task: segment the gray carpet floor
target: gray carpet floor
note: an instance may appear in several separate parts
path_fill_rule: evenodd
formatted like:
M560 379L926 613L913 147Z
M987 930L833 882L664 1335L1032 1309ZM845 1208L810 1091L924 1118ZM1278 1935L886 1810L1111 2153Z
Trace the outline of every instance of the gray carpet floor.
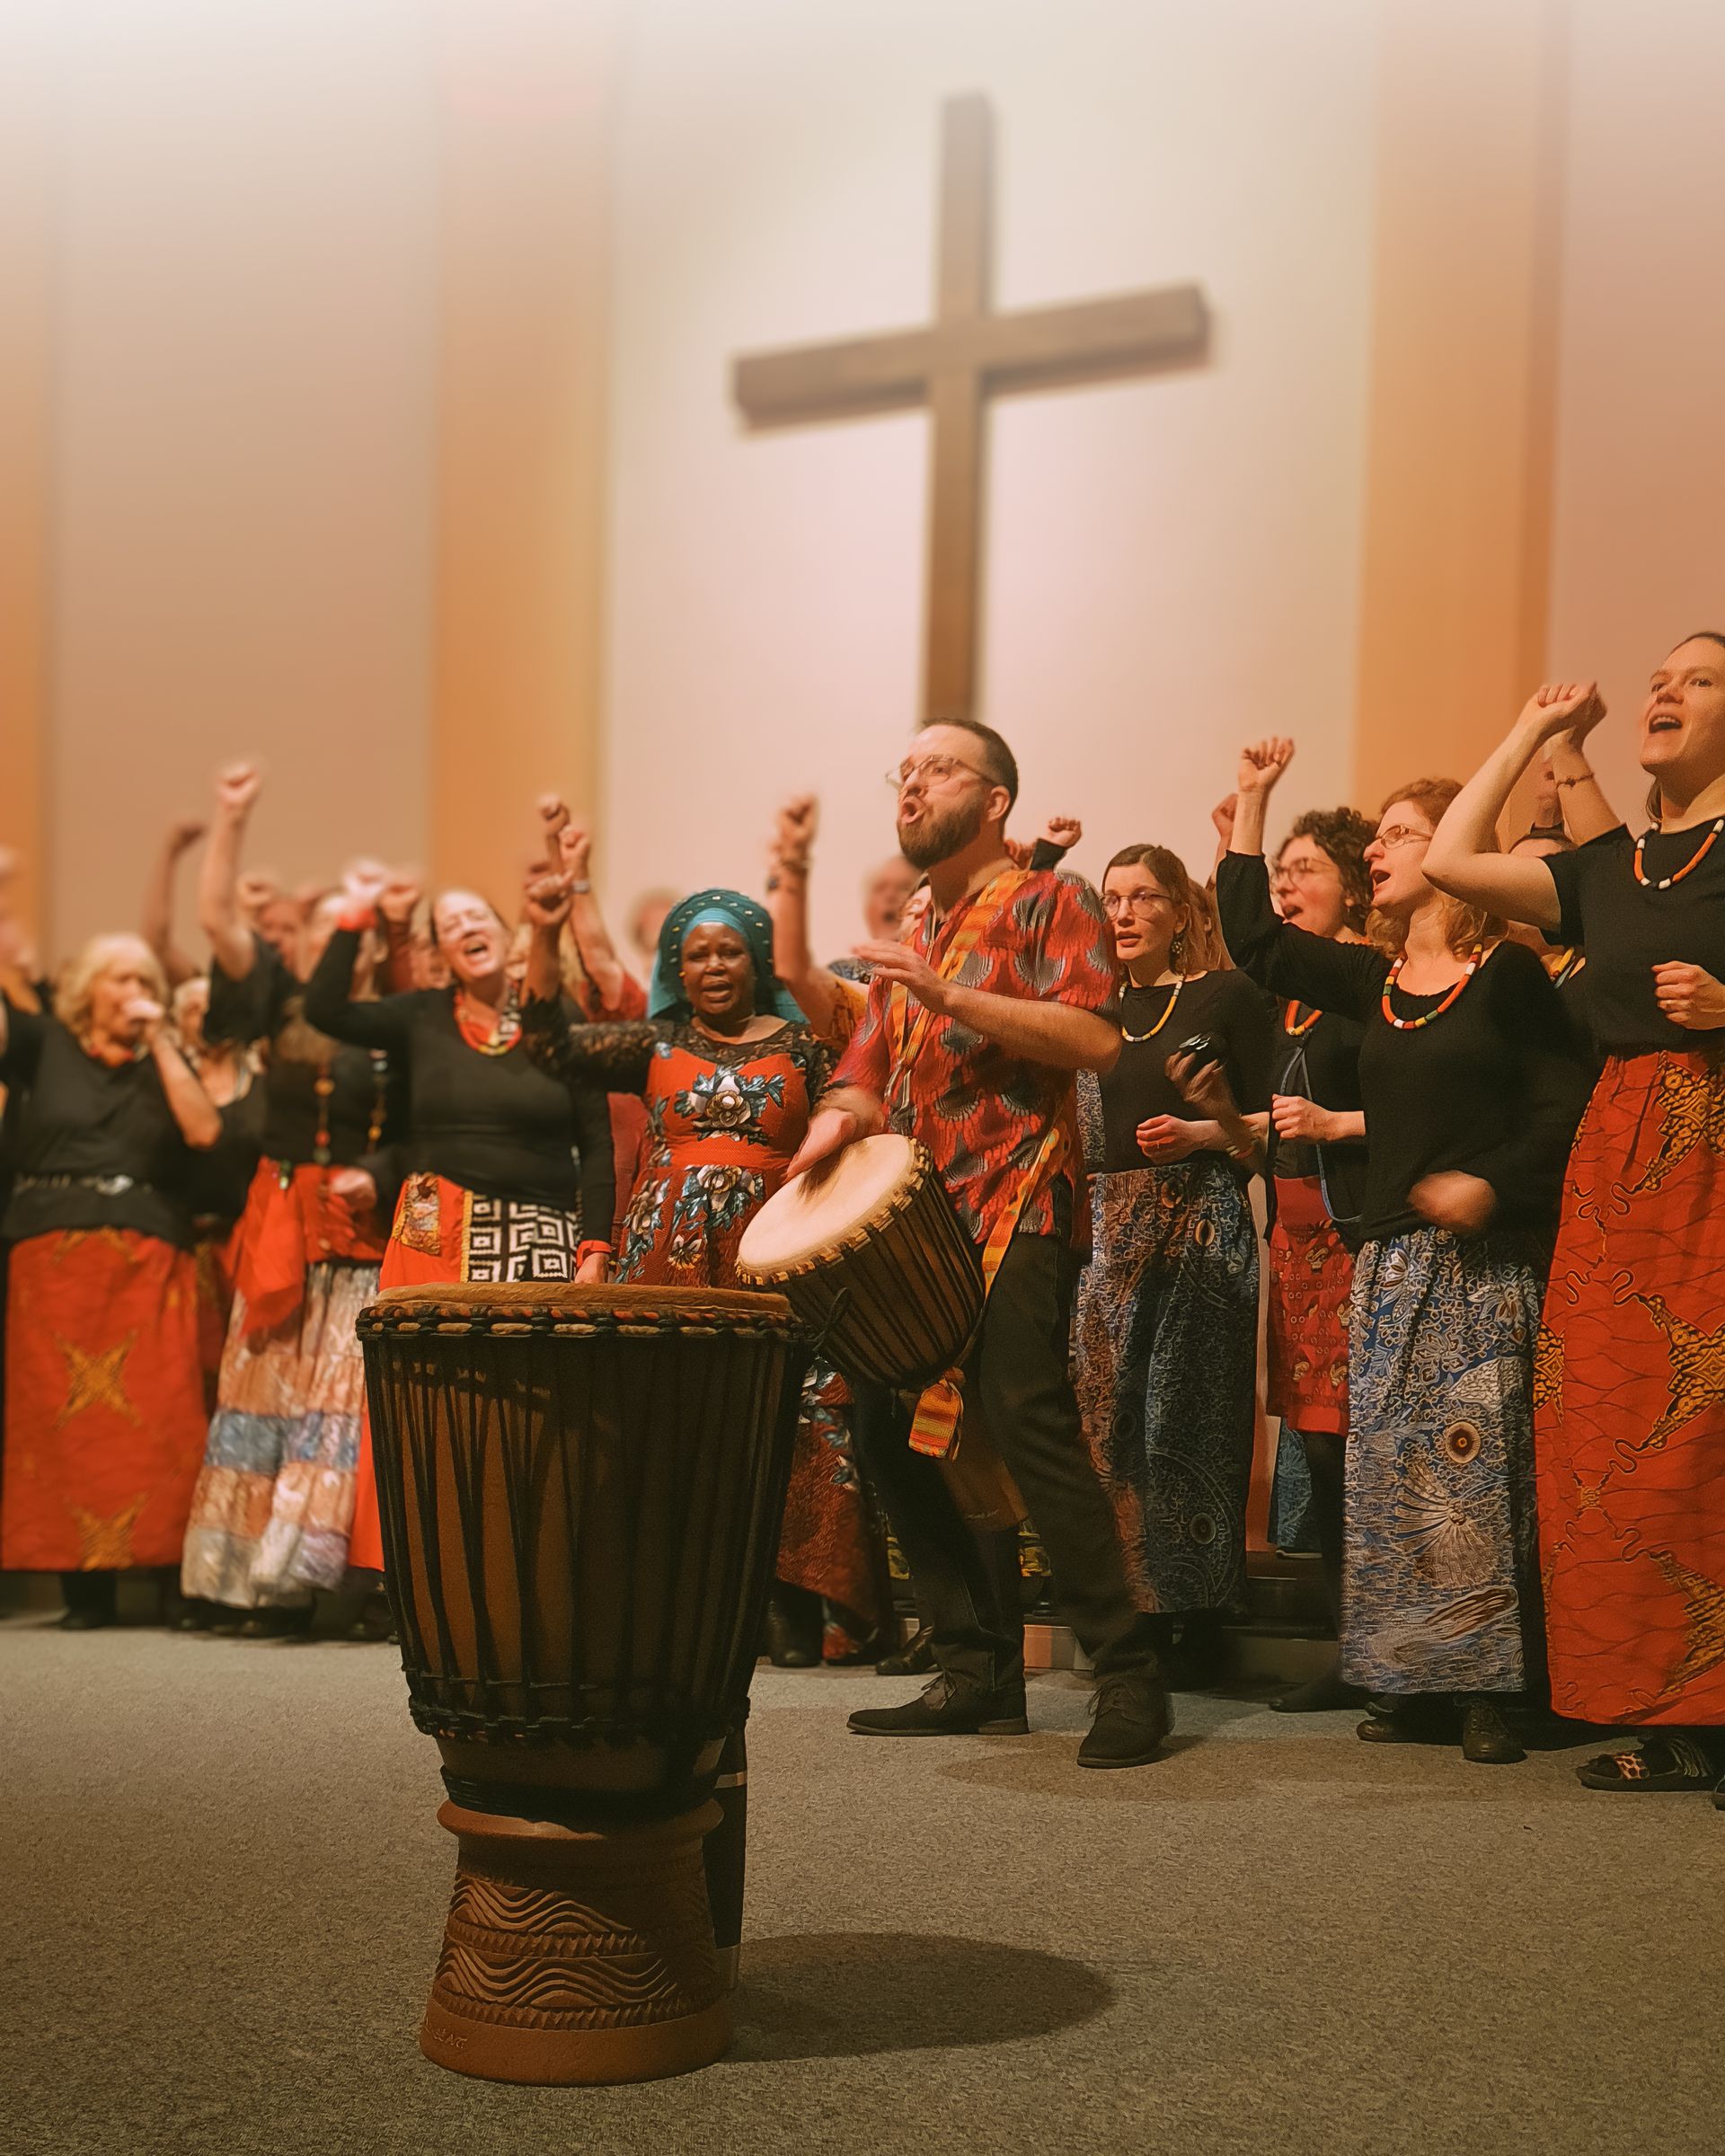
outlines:
M1469 1768L1449 1751L1364 1747L1349 1716L1280 1719L1251 1699L1182 1698L1175 1749L1151 1769L1099 1776L1074 1767L1085 1693L1067 1674L1033 1683L1031 1736L898 1745L848 1737L844 1712L899 1693L871 1674L760 1674L751 1729L751 1895L739 2042L720 2065L679 2081L606 2091L518 2090L468 2081L421 2059L415 2042L452 1869L432 1745L411 1729L394 1650L339 1644L240 1643L139 1629L66 1637L33 1615L0 1624L4 1971L0 2023L0 2146L11 2156L251 2156L559 2152L1180 2152L1697 2151L1718 2144L1725 1820L1702 1798L1589 1797L1573 1780L1576 1752L1539 1754L1520 1768Z

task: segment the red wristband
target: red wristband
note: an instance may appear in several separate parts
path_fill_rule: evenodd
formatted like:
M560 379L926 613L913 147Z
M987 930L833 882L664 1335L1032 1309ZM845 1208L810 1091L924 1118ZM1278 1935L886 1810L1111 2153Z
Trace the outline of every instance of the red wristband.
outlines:
M594 1239L583 1241L578 1247L577 1257L578 1267L592 1256L598 1255L608 1259L614 1255L614 1246L610 1241Z
M342 930L360 933L374 927L376 922L376 906L351 904L343 907L337 916L337 926Z

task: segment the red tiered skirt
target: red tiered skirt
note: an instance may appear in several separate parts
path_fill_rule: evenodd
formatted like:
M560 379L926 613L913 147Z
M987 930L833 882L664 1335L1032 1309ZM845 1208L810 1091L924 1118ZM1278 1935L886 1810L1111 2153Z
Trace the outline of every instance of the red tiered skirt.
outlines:
M1713 1048L1610 1058L1596 1087L1571 1154L1535 1363L1535 1445L1552 1702L1561 1715L1607 1724L1725 1725L1725 1055Z

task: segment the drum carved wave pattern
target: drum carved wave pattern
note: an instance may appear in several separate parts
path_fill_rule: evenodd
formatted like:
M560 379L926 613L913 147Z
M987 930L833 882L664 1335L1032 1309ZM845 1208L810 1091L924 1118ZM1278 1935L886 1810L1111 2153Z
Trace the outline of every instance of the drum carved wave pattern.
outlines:
M545 2032L642 2026L697 2013L721 1995L704 1878L698 1869L649 1879L605 1881L604 1889L624 1888L637 1909L619 1913L615 1891L606 1891L604 1908L574 1893L507 1884L459 1871L431 1997L446 2012L461 2019Z

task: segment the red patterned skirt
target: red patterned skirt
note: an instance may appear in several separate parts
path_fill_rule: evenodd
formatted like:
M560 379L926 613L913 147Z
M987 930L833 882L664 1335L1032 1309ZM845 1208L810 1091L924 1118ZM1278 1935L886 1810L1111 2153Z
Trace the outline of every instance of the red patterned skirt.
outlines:
M1267 1245L1269 1272L1267 1410L1303 1432L1346 1434L1349 1425L1348 1365L1353 1258L1332 1224L1318 1178L1278 1177L1276 1183L1276 1218Z
M1561 1715L1607 1724L1725 1725L1725 1056L1699 1048L1607 1060L1571 1152L1535 1363L1535 1452L1552 1701Z
M6 1325L4 1502L0 1505L0 1566L24 1570L116 1569L177 1564L207 1429L196 1261L191 1252L130 1230L52 1232L22 1241L11 1250Z

